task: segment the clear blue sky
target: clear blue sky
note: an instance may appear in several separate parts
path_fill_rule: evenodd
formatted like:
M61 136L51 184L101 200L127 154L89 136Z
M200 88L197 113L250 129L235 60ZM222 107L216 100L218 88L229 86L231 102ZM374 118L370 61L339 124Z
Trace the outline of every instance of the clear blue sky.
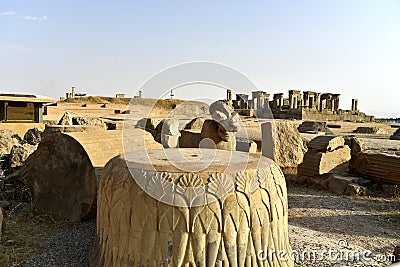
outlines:
M341 93L341 108L350 108L351 98L359 98L359 108L367 113L382 116L400 117L400 1L381 0L277 1L170 1L42 1L0 0L0 92L23 92L40 94L57 98L75 85L79 91L94 95L113 95L118 92L124 92L131 96L147 78L169 66L190 61L210 61L225 64L241 71L254 81L258 88L273 93L294 89ZM186 98L189 92L175 92L176 97ZM157 97L154 92L144 92L144 97ZM225 94L219 91L215 97ZM197 91L192 94L201 97ZM242 91L251 92L251 88Z

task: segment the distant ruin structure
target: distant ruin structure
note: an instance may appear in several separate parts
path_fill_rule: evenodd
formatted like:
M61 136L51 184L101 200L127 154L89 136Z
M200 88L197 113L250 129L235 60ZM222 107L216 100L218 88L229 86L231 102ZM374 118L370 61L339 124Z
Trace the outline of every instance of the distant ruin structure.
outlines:
M43 110L44 104L49 103L55 103L55 100L47 97L34 95L10 94L0 94L0 122L6 123L10 122L37 123L43 123Z
M76 87L72 87L71 90L71 92L67 92L66 95L66 99L85 96L88 94L84 93L77 93L76 91Z
M371 122L375 120L374 116L367 115L358 110L358 99L352 99L352 103L351 110L344 110L340 109L340 94L328 93L320 93L312 91L288 90L288 98L285 98L283 93L277 93L273 94L273 98L270 102L270 94L263 91L256 91L252 92L252 99L249 99L249 95L245 94L236 94L236 100L232 100L232 91L228 89L227 96L227 101L240 115L247 116L256 116L260 118L267 118L271 111L275 119L281 119L315 120L326 121L344 121L367 122Z

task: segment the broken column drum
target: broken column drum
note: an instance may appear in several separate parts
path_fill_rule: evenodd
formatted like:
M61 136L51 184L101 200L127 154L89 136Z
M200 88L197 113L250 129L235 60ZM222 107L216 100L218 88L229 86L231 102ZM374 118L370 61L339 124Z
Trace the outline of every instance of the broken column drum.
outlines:
M96 236L89 258L90 266L294 266L289 256L290 248L288 236L288 206L285 179L279 167L270 159L242 152L206 149L185 148L147 151L149 161L145 160L144 152L135 152L116 157L107 164L101 176L98 193L97 224ZM182 170L176 166L182 159L191 160L192 164L184 164L190 169ZM278 258L276 253L281 251L286 253Z

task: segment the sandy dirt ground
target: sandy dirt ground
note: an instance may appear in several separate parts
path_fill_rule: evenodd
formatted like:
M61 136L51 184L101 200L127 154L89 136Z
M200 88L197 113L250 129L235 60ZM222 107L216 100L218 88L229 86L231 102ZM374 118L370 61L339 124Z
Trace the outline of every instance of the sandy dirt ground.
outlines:
M400 245L400 198L394 199L338 196L324 191L309 189L293 184L288 184L289 198L289 234L292 250L297 251L300 255L293 253L297 266L387 266L390 262L394 247ZM313 255L311 252L315 252L315 259Z

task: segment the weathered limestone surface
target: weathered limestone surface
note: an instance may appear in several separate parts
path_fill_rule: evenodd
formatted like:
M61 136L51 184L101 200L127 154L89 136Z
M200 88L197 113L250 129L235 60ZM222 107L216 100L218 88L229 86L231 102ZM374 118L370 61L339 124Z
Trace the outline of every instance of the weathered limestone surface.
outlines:
M29 156L29 155L33 153L36 148L36 147L28 145L24 144L26 145L14 145L10 153L10 159L9 166L10 170L21 167Z
M174 119L167 119L165 120L164 120L161 128L161 132L162 134L171 135L179 135L179 121Z
M353 162L352 159L351 171L355 174L373 178L384 181L396 184L400 184L400 156L395 154L390 154L377 151L367 150L358 153Z
M276 120L272 123L268 122L262 124L262 154L267 157L272 158L280 167L284 168L288 167L290 168L297 167L303 160L304 155L307 150L304 144L303 140L298 131L295 124L285 121L280 121Z
M214 162L204 170L197 172L186 172L176 168L168 163L159 151L153 150L149 158L154 159L152 167L143 162L141 154L133 153L128 157L132 160L127 162L120 156L116 157L107 164L100 180L98 194L97 227L95 241L89 257L90 266L294 266L292 261L279 261L275 256L268 262L257 258L257 252L264 249L290 252L288 236L288 206L285 179L279 167L270 160L262 156L260 163L261 167L257 169L259 157L251 156L248 165L241 159L249 157L248 153L217 150L208 150L202 154L217 153ZM233 154L235 167L246 166L242 172L226 170L227 161ZM201 154L195 149L175 149L183 152L184 156L197 158ZM147 190L160 189L157 200L143 191L142 187ZM166 204L167 201L173 201L177 206ZM206 200L210 201L206 204L196 205ZM219 200L215 195L223 195ZM201 165L200 161L192 165Z
M68 111L64 113L60 120L59 119L58 125L73 125L72 119L72 115Z
M74 139L68 135L56 133L44 134L43 138L36 151L28 157L21 169L10 176L9 179L17 179L26 183L31 189L34 210L40 213L52 214L57 217L68 219L73 222L79 221L93 213L95 207L96 191L96 180L95 171L87 154L82 146Z
M180 135L175 135L161 134L161 142L164 148L177 148L179 143L179 139Z
M310 141L307 145L307 147L315 152L322 152L333 151L345 145L345 141L343 137L327 136L318 136Z
M353 174L396 184L400 184L400 153L399 153L396 141L379 139L362 139L353 137L346 139L346 144L350 144L352 158L349 163L349 171Z
M179 130L179 121L174 119L167 119L162 122L161 133L160 132L161 138L161 142L164 148L177 148L178 146L180 133ZM159 128L159 126L156 127Z
M343 137L325 136L318 136L310 141L307 145L308 146L308 150L304 157L303 163L299 165L298 172L299 175L310 176L319 176L328 173L344 173L348 171L348 162L351 158L351 150L348 145L345 145L345 140ZM348 140L347 143L355 147L356 145L356 141L352 144L353 140Z
M210 113L213 119L218 122L224 127L227 132L237 132L240 126L240 118L239 114L235 112L233 108L226 103L222 101L216 101L210 105Z
M196 118L192 120L184 126L184 129L189 130L194 130L201 131L202 128L204 123L205 119L201 118Z
M157 126L162 122L160 120L152 118L142 118L137 122L136 127L137 128L143 129L149 132L154 136L158 131L157 129L156 131ZM160 126L162 127L162 123Z
M312 176L322 175L328 173L339 173L346 172L348 168L348 162L351 157L351 152L349 147L345 145L342 147L330 152L315 152L310 150L305 154L303 163L299 165L298 172L299 175Z
M162 145L156 142L151 134L145 130L132 127L125 127L124 130L113 130L105 131L107 130L96 129L86 132L68 132L67 134L75 139L82 145L89 157L94 167L104 167L109 160L114 157L125 152L140 150L162 149Z
M346 194L349 187L349 190L353 189L355 192L352 193L356 193L357 189L353 186L349 186L358 180L358 178L354 177L342 176L333 174L328 178L327 183L328 189L333 192L339 194ZM359 195L361 195L360 192Z
M106 129L106 123L102 120L100 118L90 117L73 117L72 120L73 124L76 125L85 125L89 126L98 127L104 129Z
M13 146L16 145L20 145L21 143L21 138L15 132L11 130L6 129L4 130L0 130L0 154L10 154L10 152Z

